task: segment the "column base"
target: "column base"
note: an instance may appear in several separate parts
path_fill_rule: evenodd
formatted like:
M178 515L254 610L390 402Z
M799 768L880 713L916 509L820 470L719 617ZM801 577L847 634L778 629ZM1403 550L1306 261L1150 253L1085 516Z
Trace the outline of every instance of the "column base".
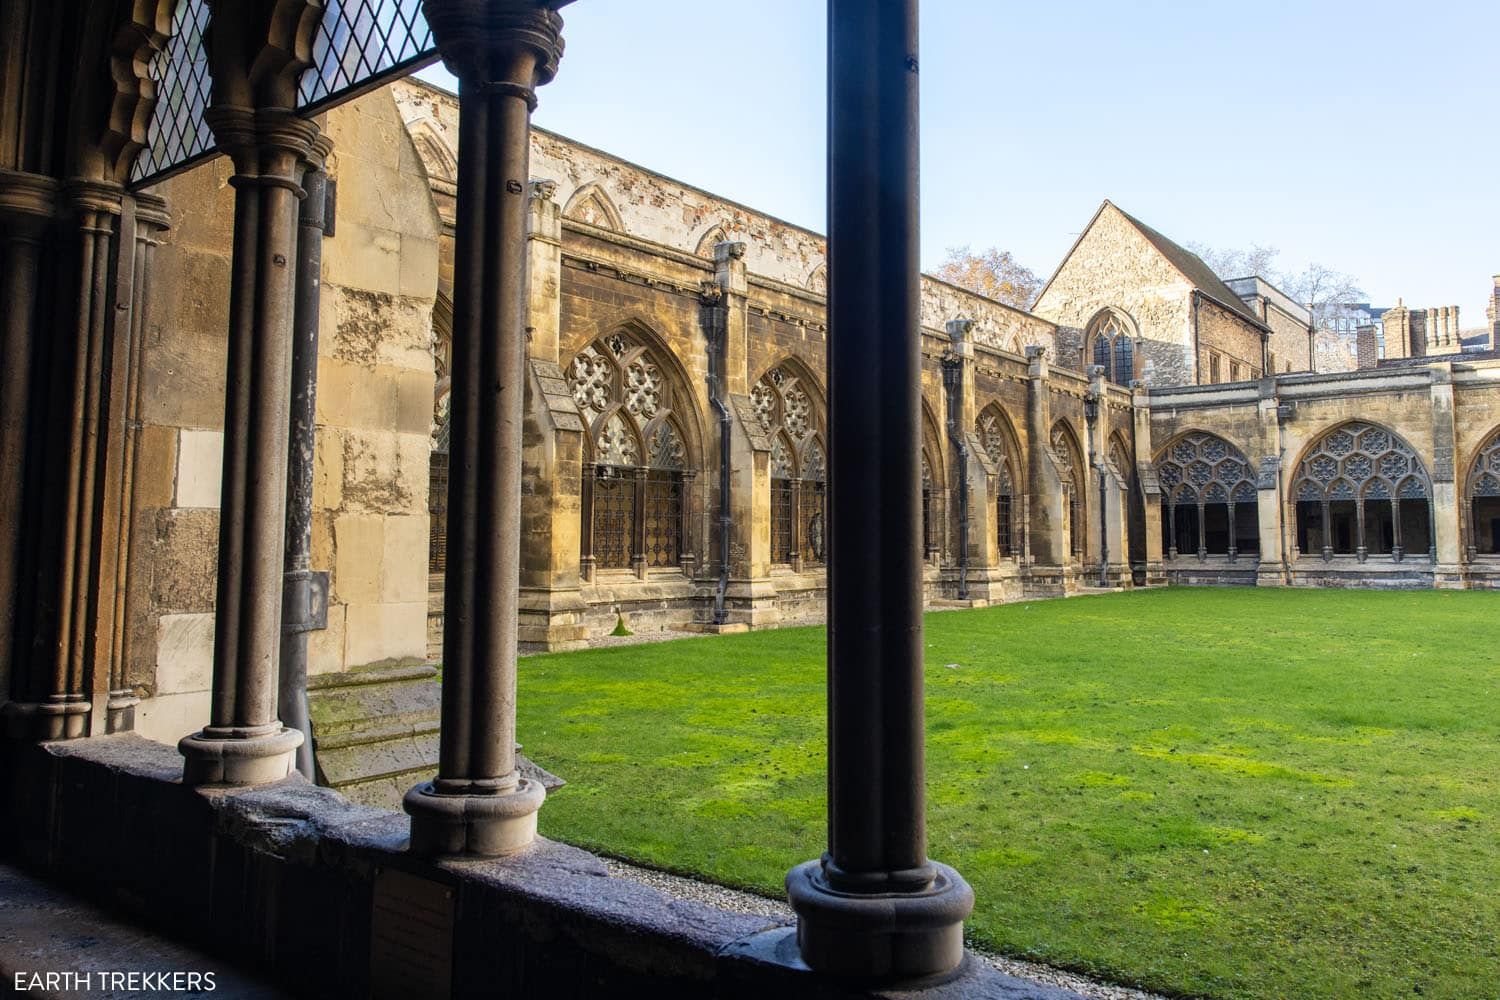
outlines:
M290 775L295 768L295 756L305 737L300 731L277 725L267 733L246 736L218 735L212 727L180 739L178 747L184 758L183 784L189 786L212 785L248 786L278 781Z
M822 861L809 861L792 869L785 880L789 899L798 916L797 941L803 961L814 970L837 977L892 982L940 975L957 968L964 958L963 922L974 906L973 890L953 868L932 862L936 878L927 890L911 893L855 894L836 891L825 884Z
M0 717L3 717L5 734L10 738L36 742L79 738L89 734L92 706L88 701L59 699L40 702L7 702L0 709Z
M481 856L499 856L516 853L531 845L536 838L537 814L545 798L545 788L538 782L521 777L513 790L502 794L455 794L439 792L431 781L414 786L404 797L403 808L411 818L410 852L424 856L476 855Z

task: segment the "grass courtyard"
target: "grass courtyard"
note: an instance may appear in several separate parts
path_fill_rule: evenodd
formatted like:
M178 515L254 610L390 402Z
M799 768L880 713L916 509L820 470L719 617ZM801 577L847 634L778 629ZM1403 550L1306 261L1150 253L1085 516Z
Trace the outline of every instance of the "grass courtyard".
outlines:
M979 898L967 930L976 945L1167 993L1219 997L1496 997L1500 983L1500 594L1176 589L931 614L926 629L929 853L965 874ZM520 735L528 754L570 781L540 813L544 835L633 860L780 897L785 870L824 847L824 631L802 628L524 658L521 664Z

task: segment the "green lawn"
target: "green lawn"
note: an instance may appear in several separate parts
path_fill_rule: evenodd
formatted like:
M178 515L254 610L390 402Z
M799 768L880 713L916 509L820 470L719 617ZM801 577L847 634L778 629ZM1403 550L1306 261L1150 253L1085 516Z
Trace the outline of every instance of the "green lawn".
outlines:
M1500 594L1174 589L933 614L927 617L929 853L965 874L979 898L967 929L977 945L1172 994L1224 997L1496 997L1500 984ZM520 735L528 754L569 781L540 814L543 834L621 857L779 896L785 871L824 848L824 631L804 628L526 658L521 663Z

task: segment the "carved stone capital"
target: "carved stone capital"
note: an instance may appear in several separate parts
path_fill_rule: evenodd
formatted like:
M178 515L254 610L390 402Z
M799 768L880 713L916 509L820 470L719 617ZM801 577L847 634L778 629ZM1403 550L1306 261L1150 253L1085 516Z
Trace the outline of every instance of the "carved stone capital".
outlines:
M76 178L68 181L63 188L64 199L68 206L79 214L94 213L106 215L118 215L122 212L123 186L117 183Z
M0 224L4 225L9 236L22 235L33 239L56 214L60 185L52 178L24 172L0 169Z
M171 218L166 200L156 195L138 191L135 195L138 239L149 239L154 240L163 232L170 228Z
M554 201L558 186L556 181L545 179L531 181L531 187L532 197L541 201Z
M422 6L438 50L447 69L467 84L481 87L514 86L527 91L554 79L565 47L561 36L562 18L555 12L568 0L423 0Z
M216 3L206 41L212 84L211 106L251 108L279 108L289 110L296 106L298 80L302 72L312 64L312 40L325 8L324 0L242 0L236 3Z
M714 248L715 262L721 264L726 263L731 260L743 260L747 250L747 243L734 241L717 243Z

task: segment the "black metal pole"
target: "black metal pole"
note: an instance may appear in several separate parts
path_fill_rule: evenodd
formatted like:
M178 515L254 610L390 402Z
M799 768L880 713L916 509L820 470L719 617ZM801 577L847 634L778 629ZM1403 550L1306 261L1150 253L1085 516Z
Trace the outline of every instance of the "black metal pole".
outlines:
M304 739L295 756L297 770L310 780L315 778L311 726L307 702L308 632L319 627L311 559L315 418L322 241L327 227L330 184L322 166L309 166L303 178L305 197L300 205L294 300L291 406L289 425L288 476L281 647L278 682L278 714L284 725L302 732Z
M916 0L829 0L829 236L828 363L829 393L828 659L829 795L828 849L821 859L793 868L786 883L797 914L799 950L808 966L831 974L893 980L946 972L963 960L962 921L972 907L972 892L956 873L926 858L920 484L920 368L918 225L918 77Z

